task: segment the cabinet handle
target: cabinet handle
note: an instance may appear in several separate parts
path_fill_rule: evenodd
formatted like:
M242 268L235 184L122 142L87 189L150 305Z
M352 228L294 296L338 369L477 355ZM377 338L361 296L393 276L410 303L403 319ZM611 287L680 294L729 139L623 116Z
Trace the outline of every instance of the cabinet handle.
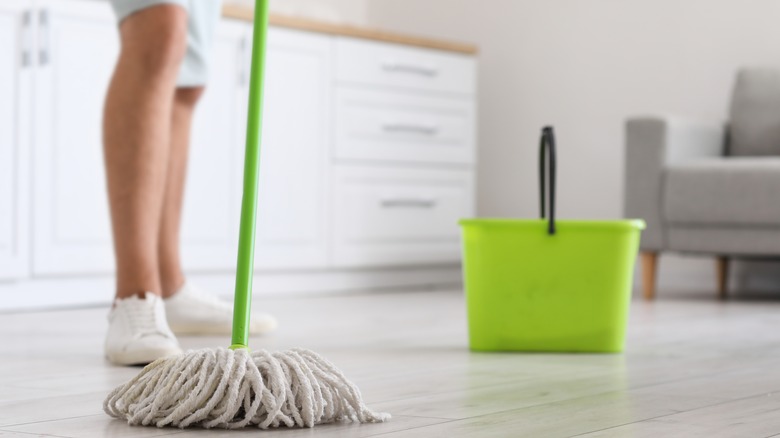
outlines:
M39 12L38 20L39 22L39 49L38 56L39 65L43 66L48 65L50 61L49 18L48 10L42 8Z
M438 76L439 72L438 68L434 67L408 63L389 61L391 62L384 62L381 66L383 71L390 73L400 73L413 74L428 77L434 77Z
M246 35L240 39L238 50L238 59L237 63L238 75L238 85L242 87L246 85L248 81L248 77L247 52L247 48L248 44Z
M436 136L439 132L439 127L435 125L428 125L405 123L386 123L382 125L382 130L388 133L410 133L431 136Z
M403 198L390 198L381 200L381 206L384 208L405 208L428 209L434 208L438 203L436 199Z
M24 10L22 17L22 37L21 60L21 67L24 68L30 67L32 63L32 11L30 10Z

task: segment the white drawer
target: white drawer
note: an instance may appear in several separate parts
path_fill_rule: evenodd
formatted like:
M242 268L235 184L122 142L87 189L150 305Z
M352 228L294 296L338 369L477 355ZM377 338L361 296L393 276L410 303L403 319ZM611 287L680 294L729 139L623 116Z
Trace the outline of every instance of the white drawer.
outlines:
M451 263L460 261L458 219L473 216L473 170L441 170L339 165L335 167L333 190L333 230L334 242L332 264L341 267Z
M418 90L467 94L474 94L476 89L476 62L473 56L405 46L339 37L336 41L337 65L337 79L342 82L405 88Z
M474 162L475 150L475 103L469 99L422 96L411 94L340 87L336 92L336 157L343 159L380 160L404 162L444 163L470 164Z

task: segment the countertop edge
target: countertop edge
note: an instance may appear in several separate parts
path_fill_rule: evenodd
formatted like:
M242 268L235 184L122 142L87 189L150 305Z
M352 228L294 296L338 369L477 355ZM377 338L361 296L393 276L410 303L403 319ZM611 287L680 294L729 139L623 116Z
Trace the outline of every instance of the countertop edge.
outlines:
M330 23L304 18L286 16L272 13L269 18L269 23L273 26L332 35L350 37L438 50L458 53L468 55L477 55L478 47L472 44L439 40L423 37L411 36L393 32L350 25ZM253 8L246 6L228 3L223 5L222 12L223 17L228 18L249 21L253 20Z

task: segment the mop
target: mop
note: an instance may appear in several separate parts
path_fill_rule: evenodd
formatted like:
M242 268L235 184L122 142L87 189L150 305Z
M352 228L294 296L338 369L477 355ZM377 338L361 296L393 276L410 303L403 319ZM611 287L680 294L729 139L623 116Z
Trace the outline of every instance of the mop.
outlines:
M314 352L302 349L274 352L262 350L251 352L248 347L259 165L259 153L265 50L268 14L268 0L258 0L255 13L243 191L233 320L232 345L228 348L194 350L175 356L160 359L148 365L138 376L113 390L104 401L104 411L110 416L126 420L130 425L217 428L235 429L252 426L264 429L280 427L312 427L318 424L337 422L377 423L387 421L391 415L372 411L364 403L358 388L345 377L336 366Z

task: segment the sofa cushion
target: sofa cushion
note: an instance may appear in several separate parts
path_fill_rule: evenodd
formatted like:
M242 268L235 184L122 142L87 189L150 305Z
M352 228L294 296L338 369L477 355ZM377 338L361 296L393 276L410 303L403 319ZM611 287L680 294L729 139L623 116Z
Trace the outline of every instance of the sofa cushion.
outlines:
M753 156L780 155L780 70L767 68L765 69L747 69L739 72L733 93L730 112L730 136L729 155L736 156Z
M780 157L728 157L697 160L693 162L667 167L664 191L664 216L666 221L673 224L702 224L730 226L780 226Z
M666 249L679 252L721 254L754 256L765 255L777 256L780 252L780 227L761 227L709 226L694 225L690 226L669 226L666 231L667 245Z

